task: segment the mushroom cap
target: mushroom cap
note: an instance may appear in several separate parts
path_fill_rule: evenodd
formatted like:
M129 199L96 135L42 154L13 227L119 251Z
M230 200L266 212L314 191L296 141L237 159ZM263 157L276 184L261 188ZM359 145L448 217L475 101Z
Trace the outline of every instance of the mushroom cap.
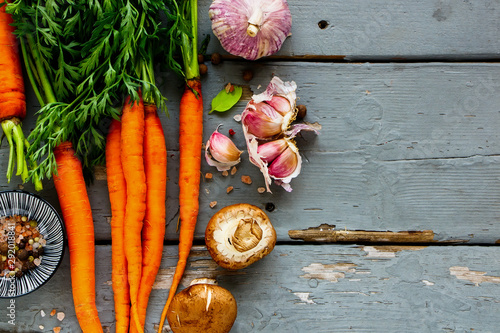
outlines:
M190 333L195 332L218 333L226 333L230 331L235 321L237 314L237 306L236 301L232 294L226 289L217 285L213 282L207 283L194 281L191 285L174 296L167 312L166 318L169 323L170 327L174 333Z
M276 242L276 232L265 212L254 205L243 203L226 206L212 216L207 226L205 234L205 242L208 250L213 259L222 267L226 269L233 270L241 269L248 266L264 257L272 251Z

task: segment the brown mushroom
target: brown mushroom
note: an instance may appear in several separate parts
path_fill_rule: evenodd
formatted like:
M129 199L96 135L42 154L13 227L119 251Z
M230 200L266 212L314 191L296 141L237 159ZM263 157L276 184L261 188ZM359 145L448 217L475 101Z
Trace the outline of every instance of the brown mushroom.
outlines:
M194 279L189 287L183 290L174 296L167 312L166 317L171 329L175 333L190 333L194 332L217 333L226 333L230 331L233 325L237 315L237 306L236 301L231 293L226 289L217 285L215 279Z
M231 270L240 269L246 267L264 257L272 251L276 242L276 232L265 212L256 206L244 203L240 203L225 207L218 211L210 220L207 226L205 234L205 240L208 251L214 260L222 267Z

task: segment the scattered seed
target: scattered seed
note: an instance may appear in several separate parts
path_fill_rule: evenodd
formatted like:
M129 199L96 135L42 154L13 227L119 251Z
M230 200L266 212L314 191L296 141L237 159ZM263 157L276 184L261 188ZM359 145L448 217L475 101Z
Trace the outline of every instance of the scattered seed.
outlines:
M243 79L248 82L249 81L251 81L253 77L253 71L251 70L244 70L243 73Z
M202 54L198 54L198 63L200 64L204 62L204 56Z
M209 208L213 208L217 205L217 201L214 201L210 202L209 206L211 207Z
M211 61L213 65L217 65L221 63L222 61L221 55L218 53L213 53L211 56Z
M226 177L227 176L229 175L228 171L226 170L222 172L222 176Z
M235 188L233 186L229 186L228 188L227 186L226 192L229 193Z
M199 69L200 75L205 75L207 73L208 69L208 67L204 64L199 64Z
M44 326L43 325L39 325L39 329L42 330L44 329Z
M232 174L230 175L234 175L237 171L237 168L234 166L233 166L230 173Z
M45 314L44 310L42 310L40 311L41 317L45 317L46 314Z
M60 322L61 321L65 318L65 313L63 312L58 312L57 314L57 318Z
M208 171L205 175L205 179L211 180L213 178L213 174L212 173L208 173Z
M58 327L54 327L53 330L54 333L59 333L61 331L61 327L57 326Z
M56 309L53 309L50 314L50 316L54 316L56 313Z
M263 193L266 191L265 187L260 187L257 189L258 193L262 194Z
M241 181L246 184L252 184L252 181L250 176L244 175L242 176L241 177Z
M232 129L229 129L229 135L233 136L233 134L234 136L236 132Z

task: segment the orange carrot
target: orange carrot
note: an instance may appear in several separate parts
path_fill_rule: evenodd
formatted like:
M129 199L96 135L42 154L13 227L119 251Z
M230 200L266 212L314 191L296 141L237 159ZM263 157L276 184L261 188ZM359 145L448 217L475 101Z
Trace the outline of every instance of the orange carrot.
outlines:
M121 158L121 122L114 119L111 124L106 142L106 166L108 189L111 207L112 266L112 283L114 295L115 318L116 324L116 333L126 333L129 331L130 313L130 301L129 286L127 272L127 263L124 252L125 251L124 240L124 223L125 209L127 197L126 190L126 184L123 172Z
M54 176L54 181L65 225L67 236L70 258L70 266L73 297L76 315L83 332L103 332L96 307L95 298L95 265L94 232L92 213L80 162L70 142L62 142L54 151L57 167L57 172Z
M199 208L199 191L203 125L203 104L201 90L201 83L199 79L187 80L186 87L180 102L179 137L180 164L179 167L179 192L180 216L179 257L167 301L162 312L159 329L159 333L162 330L168 308L182 278L193 241L194 234Z
M145 130L144 153L147 191L146 200L146 213L142 233L142 273L141 282L138 299L138 308L141 327L144 327L149 297L162 259L163 244L165 233L165 204L167 175L166 177L167 157L165 139L161 123L154 104L145 104ZM131 332L136 332L135 326L131 326Z
M130 97L127 97L122 111L121 154L122 167L126 182L127 195L124 222L124 240L125 248L124 250L127 262L127 271L130 290L131 312L132 320L137 329L141 332L138 311L138 296L142 272L142 258L141 235L146 206L146 179L144 165L144 130L145 126L144 119L144 107L142 98L138 101L131 103Z
M15 35L13 33L15 29L11 24L13 21L11 16L5 12L6 5L0 7L0 80L1 84L0 93L0 121L15 117L23 120L26 114L26 106L24 90L24 83L17 42ZM5 1L0 1L0 5Z

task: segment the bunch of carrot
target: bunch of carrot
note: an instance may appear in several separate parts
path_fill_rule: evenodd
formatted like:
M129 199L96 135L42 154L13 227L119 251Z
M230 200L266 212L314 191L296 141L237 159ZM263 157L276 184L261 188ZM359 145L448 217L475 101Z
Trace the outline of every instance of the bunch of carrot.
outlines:
M156 108L164 108L164 99L155 84L152 74L152 50L163 51L152 46L152 41L158 41L156 33L160 30L156 21L159 11L164 5L162 1L146 0L133 4L129 1L114 1L102 6L100 2L89 1L60 3L57 7L44 1L15 0L5 8L14 18L17 33L20 38L27 75L41 106L35 127L28 138L32 144L27 151L31 158L41 162L30 172L32 178L53 178L56 188L67 233L70 257L72 287L75 310L80 326L84 332L102 332L95 300L95 255L93 219L84 174L107 157L110 197L112 206L113 250L112 264L116 306L117 332L143 331L146 306L161 258L163 245L166 169L166 155L164 139ZM104 118L115 118L107 136L101 131ZM116 106L123 96L128 96L121 111Z
M121 121L114 120L107 138L106 159L109 192L112 211L112 277L115 302L116 332L133 332L142 332L144 327L149 296L161 261L165 228L166 164L166 150L163 130L154 104L144 104L142 99L134 103L127 98L122 110Z

